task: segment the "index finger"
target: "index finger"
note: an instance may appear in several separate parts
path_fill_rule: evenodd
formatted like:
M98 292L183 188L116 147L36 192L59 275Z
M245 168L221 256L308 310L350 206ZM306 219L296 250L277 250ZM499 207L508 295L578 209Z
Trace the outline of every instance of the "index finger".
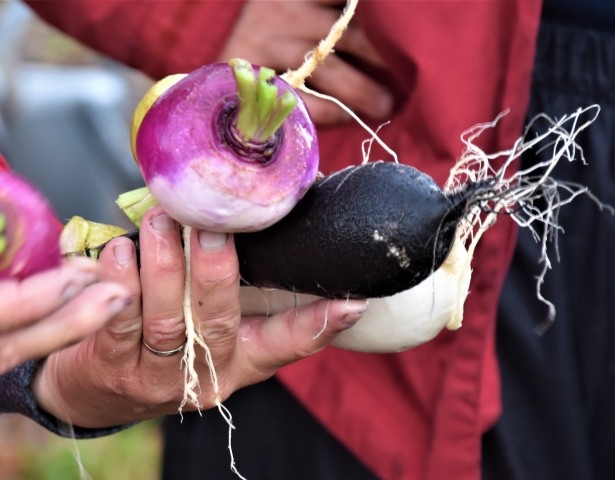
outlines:
M75 258L66 262L60 267L33 275L21 281L13 280L0 280L0 334L29 325L51 314L77 295L87 286L97 281L98 277L97 266L92 260L80 258Z
M106 360L112 364L137 364L139 357L142 331L141 300L141 288L134 244L127 238L119 237L110 241L99 256L100 279L121 284L126 288L130 302L127 307L120 312L97 333L95 347Z

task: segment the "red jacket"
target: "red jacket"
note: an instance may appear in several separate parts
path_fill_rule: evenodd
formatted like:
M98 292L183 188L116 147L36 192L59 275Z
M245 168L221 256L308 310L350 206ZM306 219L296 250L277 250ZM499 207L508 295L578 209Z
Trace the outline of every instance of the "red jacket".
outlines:
M382 479L427 480L477 480L480 476L481 435L497 418L500 410L499 381L494 345L494 333L497 301L515 240L514 223L502 219L483 238L473 261L474 272L462 329L441 334L435 340L411 351L390 355L367 355L331 348L282 370L278 376L297 398L340 440ZM476 1L394 1L362 0L355 21L363 22L367 33L394 70L385 78L379 78L397 94L398 108L391 122L381 134L400 156L400 162L414 165L442 183L462 148L459 135L474 124L491 120L508 107L512 112L480 143L487 152L509 148L521 132L526 110L540 8L540 0ZM88 44L156 78L172 73L186 72L215 59L243 4L239 1L208 1L176 0L171 2L78 0L31 2L31 6L47 20ZM330 170L361 161L361 142L368 136L356 124L321 130L322 170Z

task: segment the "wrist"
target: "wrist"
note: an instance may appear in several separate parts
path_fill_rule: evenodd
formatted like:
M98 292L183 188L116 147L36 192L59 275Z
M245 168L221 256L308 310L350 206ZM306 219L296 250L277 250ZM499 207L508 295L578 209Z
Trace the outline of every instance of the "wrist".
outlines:
M56 357L53 355L42 361L32 380L30 387L38 408L45 413L55 418L59 421L69 424L71 420L69 412L67 411L68 405L61 397L57 384L58 374L50 375L50 365Z

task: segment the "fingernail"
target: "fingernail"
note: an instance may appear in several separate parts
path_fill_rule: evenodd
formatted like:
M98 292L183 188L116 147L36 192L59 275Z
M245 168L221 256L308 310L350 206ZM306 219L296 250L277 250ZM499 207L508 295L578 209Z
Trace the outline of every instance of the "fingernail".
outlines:
M111 298L107 303L107 310L110 315L115 315L121 312L125 308L132 303L131 298L125 297L116 297Z
M76 274L72 280L65 286L62 292L62 298L66 301L70 300L75 297L87 286L92 284L96 282L98 278L95 271L83 271Z
M75 297L78 293L82 291L84 287L84 285L78 282L73 281L68 284L62 291L62 297L64 301L68 301Z
M114 258L116 263L121 266L125 266L129 264L133 257L134 251L132 244L124 244L115 246L113 250Z
M158 231L167 231L172 230L175 226L175 221L168 215L163 213L153 217L151 220L151 224L154 229Z
M212 252L218 251L223 248L227 241L228 237L227 233L217 233L200 230L198 233L198 237L199 243L202 249Z
M342 324L345 329L348 329L355 325L364 315L366 313L368 306L368 300L350 300L345 303L346 314L342 318Z

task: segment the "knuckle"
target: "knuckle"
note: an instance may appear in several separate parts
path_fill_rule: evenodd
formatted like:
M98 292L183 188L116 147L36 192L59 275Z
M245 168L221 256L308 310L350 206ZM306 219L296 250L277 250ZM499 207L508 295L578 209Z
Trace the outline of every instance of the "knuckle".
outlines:
M226 273L216 278L206 277L205 275L197 277L197 281L203 288L206 294L210 294L214 291L226 291L238 287L240 278L238 270Z
M238 311L234 310L226 313L224 312L214 317L208 319L202 323L203 333L204 338L208 343L215 342L219 343L230 339L234 339L237 335L239 327L239 316Z
M107 324L106 329L107 334L116 342L119 342L125 339L126 337L136 333L141 332L142 328L142 318L138 317L134 322L128 323L111 322Z
M156 349L165 350L177 347L178 338L182 338L185 334L185 323L182 315L166 316L161 318L151 320L145 323L143 327L145 338L149 345Z
M145 378L141 379L140 388L138 392L138 402L144 406L157 408L166 405L173 405L176 407L181 398L181 390L178 385L176 372L172 375L165 375L157 372Z
M132 384L131 380L130 375L125 372L119 372L112 375L105 375L101 377L103 384L103 388L107 391L118 397L123 397L121 398L129 397L132 390Z

